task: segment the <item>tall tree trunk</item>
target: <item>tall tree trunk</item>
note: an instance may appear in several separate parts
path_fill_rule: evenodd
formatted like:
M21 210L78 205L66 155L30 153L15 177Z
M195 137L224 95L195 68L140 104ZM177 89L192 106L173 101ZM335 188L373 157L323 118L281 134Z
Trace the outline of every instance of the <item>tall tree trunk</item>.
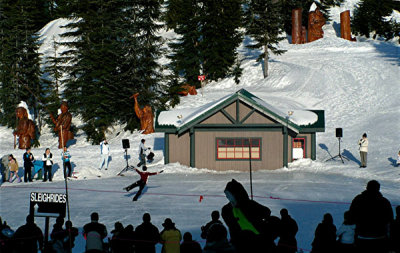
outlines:
M268 49L267 45L264 45L264 50L265 54L264 59L264 68L263 72L264 78L268 77L268 61L269 57L268 53Z

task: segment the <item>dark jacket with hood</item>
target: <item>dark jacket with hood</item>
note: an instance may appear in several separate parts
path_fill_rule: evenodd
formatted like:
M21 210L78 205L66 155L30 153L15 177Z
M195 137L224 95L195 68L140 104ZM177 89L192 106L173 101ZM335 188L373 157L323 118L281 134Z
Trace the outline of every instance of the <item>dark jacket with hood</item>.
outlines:
M238 252L263 252L274 247L274 239L273 231L276 228L271 224L271 220L275 222L275 219L271 219L271 212L269 208L249 199L249 197L245 189L240 183L233 179L232 181L228 183L225 189L225 193L228 192L232 195L237 205L233 206L232 201L224 206L222 209L222 216L229 229L231 240L237 251ZM234 213L239 210L247 220L254 228L257 232L248 229L244 229L240 224L240 219Z
M388 233L388 226L393 219L393 211L390 202L385 198L382 195L379 191L366 190L354 198L352 202L350 207L350 211L355 220L356 226L356 235L362 237L373 238L377 238L386 237Z

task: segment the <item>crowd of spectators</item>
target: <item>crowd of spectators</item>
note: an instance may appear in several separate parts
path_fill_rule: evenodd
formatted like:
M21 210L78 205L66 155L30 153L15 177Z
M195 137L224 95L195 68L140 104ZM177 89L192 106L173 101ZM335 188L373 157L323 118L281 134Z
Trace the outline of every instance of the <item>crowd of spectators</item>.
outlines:
M288 209L281 209L279 218L272 215L270 209L250 199L243 186L235 180L231 180L227 185L224 191L229 202L222 208L221 214L224 224L220 219L220 211L212 211L211 216L212 220L204 226L200 226L201 236L205 241L204 247L194 240L190 232L181 233L170 218L166 218L162 224L163 228L161 232L151 222L151 217L149 213L143 214L143 222L135 228L131 225L124 226L120 221L115 223L109 238L106 226L100 223L98 213L93 212L90 217L91 221L83 226L82 234L86 240L85 253L103 253L107 252L116 253L156 253L156 244L161 243L163 253L243 253L254 252L293 253L298 252L296 237L299 228L296 222L289 214ZM336 230L331 213L324 214L322 222L315 228L315 235L312 245L312 253L348 252L377 253L400 253L400 206L396 207L396 217L394 218L392 207L390 203L380 192L380 185L377 181L373 180L367 183L366 190L354 198L348 211L344 212L344 220L341 226ZM57 218L50 235L51 241L46 245L41 229L34 222L34 216L28 215L26 219L26 224L18 228L15 232L0 218L0 252L4 253L35 252L68 253L75 247L75 239L79 234L77 228L73 227L71 221L65 221L62 217ZM228 229L230 236L228 240Z

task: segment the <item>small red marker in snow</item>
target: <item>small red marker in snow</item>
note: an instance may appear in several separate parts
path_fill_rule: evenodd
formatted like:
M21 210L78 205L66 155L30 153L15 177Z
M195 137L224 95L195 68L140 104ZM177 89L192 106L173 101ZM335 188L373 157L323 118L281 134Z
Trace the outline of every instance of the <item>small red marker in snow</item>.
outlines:
M203 198L202 194L201 196L200 194L199 202L202 202Z

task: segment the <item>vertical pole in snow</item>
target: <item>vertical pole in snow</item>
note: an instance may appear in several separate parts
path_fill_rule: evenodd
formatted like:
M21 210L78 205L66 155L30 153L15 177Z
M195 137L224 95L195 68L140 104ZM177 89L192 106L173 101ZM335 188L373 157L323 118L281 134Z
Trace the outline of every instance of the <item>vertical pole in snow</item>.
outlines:
M253 200L253 194L252 179L252 170L251 155L251 140L249 137L249 164L250 180L250 188L251 196L251 200Z
M43 248L47 248L48 243L49 231L49 219L50 219L47 215L45 218L45 228L44 243Z

